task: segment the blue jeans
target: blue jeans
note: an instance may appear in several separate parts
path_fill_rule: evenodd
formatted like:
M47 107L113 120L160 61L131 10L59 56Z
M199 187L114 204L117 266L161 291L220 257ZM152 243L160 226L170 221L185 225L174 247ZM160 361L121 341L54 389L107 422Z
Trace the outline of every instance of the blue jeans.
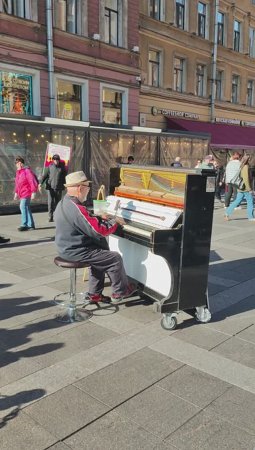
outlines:
M236 199L234 200L226 210L226 215L229 216L231 215L234 209L235 208L240 205L241 201L244 199L246 199L247 205L247 213L248 219L252 219L254 218L253 213L253 197L252 192L251 192L245 191L247 192L238 192L237 195Z
M23 226L31 228L35 226L31 210L30 205L31 198L29 196L28 198L24 198L20 200L21 221L21 226Z

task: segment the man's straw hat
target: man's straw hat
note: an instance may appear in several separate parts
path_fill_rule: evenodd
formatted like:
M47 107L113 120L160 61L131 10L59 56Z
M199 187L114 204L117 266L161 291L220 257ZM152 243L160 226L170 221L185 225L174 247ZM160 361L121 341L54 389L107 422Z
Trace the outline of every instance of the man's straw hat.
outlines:
M64 185L65 187L78 186L83 184L87 184L91 183L91 181L87 179L87 178L84 172L82 171L79 171L68 174L65 178L66 182Z

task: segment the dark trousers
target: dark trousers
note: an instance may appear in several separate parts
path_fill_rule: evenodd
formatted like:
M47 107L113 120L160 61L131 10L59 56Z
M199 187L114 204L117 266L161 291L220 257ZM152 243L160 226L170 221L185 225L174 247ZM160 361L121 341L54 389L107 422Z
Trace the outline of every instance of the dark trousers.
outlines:
M55 210L57 205L61 199L62 197L62 190L55 190L51 188L48 191L48 208L49 218L52 219L53 219L53 214Z
M122 257L118 252L107 250L99 249L95 249L90 252L81 258L81 260L90 264L89 283L89 294L101 294L104 288L105 274L107 273L110 279L113 293L122 295L127 291L128 285L128 280L123 263Z
M233 202L236 198L237 194L237 189L236 185L232 184L233 183L228 183L227 185L227 189L225 193L225 206L227 207L229 206L232 194L233 194Z

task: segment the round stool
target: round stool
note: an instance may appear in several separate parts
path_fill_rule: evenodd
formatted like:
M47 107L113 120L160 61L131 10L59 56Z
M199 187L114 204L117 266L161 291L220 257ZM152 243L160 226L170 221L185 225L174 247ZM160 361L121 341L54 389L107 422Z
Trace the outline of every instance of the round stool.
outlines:
M80 311L77 310L77 306L86 304L85 294L76 294L76 271L77 269L89 267L90 265L84 262L76 261L69 261L64 259L60 257L55 257L54 262L58 267L70 269L70 279L69 292L63 292L55 296L53 301L55 305L61 306L66 308L65 312L61 315L57 315L57 320L66 323L72 323L78 321L83 321L87 320L92 317L92 313L83 309ZM78 301L77 297L81 297Z

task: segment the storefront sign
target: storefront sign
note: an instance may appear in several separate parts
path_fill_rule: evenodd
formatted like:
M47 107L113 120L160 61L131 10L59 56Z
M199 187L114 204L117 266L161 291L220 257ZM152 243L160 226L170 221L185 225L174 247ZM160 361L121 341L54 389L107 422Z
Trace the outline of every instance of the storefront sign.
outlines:
M25 115L33 115L32 102L32 76L30 75L19 74L8 72L0 71L0 113L6 114Z
M241 121L241 124L242 126L255 127L255 122L247 121Z
M194 120L198 120L199 119L199 115L193 113L181 111L172 110L164 109L159 109L155 106L151 108L151 112L153 116L160 114L161 114L165 116L180 118L186 118Z
M215 120L216 123L230 124L235 125L240 125L241 123L241 121L236 119L232 119L222 118L216 117Z

